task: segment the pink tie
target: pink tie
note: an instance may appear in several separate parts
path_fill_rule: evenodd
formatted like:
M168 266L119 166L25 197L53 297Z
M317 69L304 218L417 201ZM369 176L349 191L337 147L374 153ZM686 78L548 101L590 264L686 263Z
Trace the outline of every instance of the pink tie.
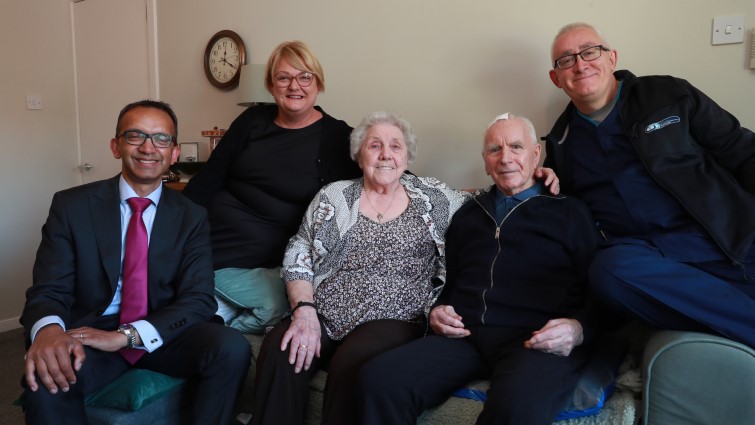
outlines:
M127 229L123 269L123 279L121 293L120 324L131 323L145 317L147 313L147 300L148 292L147 288L148 272L148 240L147 231L142 216L143 211L151 204L151 200L147 198L133 197L127 200L132 210L132 215ZM141 358L145 351L136 349L123 348L119 351L129 363L133 364Z

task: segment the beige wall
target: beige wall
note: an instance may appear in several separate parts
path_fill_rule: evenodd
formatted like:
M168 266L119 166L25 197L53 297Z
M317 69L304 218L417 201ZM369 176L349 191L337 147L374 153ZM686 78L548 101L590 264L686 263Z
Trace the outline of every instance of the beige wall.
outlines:
M498 0L451 1L447 0L383 0L378 2L327 0L307 4L297 0L262 1L216 0L209 2L187 2L183 0L158 0L161 95L177 107L184 139L214 125L225 127L242 109L235 105L236 92L223 93L206 83L200 63L206 41L219 29L234 29L246 42L250 62L263 63L273 48L282 40L301 39L310 45L324 65L328 89L317 101L327 112L354 125L367 113L380 109L396 111L412 122L419 139L419 155L411 170L422 175L433 175L457 186L488 184L479 153L483 129L492 117L506 110L531 117L540 135L546 133L566 102L566 97L548 79L551 39L562 25L579 19L599 26L619 53L619 68L628 68L636 74L673 74L689 79L751 127L755 127L755 72L744 67L750 43L719 46L710 46L712 17L733 14L743 14L748 28L755 26L755 2L748 0L725 0L716 4L707 0L636 1L627 9L627 2L541 0L534 2Z
M74 101L70 15L70 0L0 0L0 50L3 56L0 68L0 182L0 310L0 331L18 326L17 320L24 302L24 292L31 282L31 271L35 253L40 237L40 228L46 217L52 194L56 191L77 184ZM26 94L40 94L43 98L43 110L26 110Z
M716 16L744 14L748 36L755 23L755 2L748 0L726 0L716 3L705 0L634 1L629 8L627 2L585 0L522 2L495 0L454 1L446 0L386 0L374 2L348 0L294 1L208 0L204 1L157 0L159 89L161 98L171 103L177 111L182 141L201 140L200 130L227 126L243 109L235 105L238 93L218 91L205 80L201 59L209 36L222 29L236 30L247 44L248 62L263 63L274 46L283 40L300 39L308 43L324 64L328 89L317 102L328 112L354 125L366 114L382 108L400 113L412 123L419 138L419 156L412 168L418 174L436 176L456 186L488 185L479 154L483 128L495 114L509 111L530 117L543 135L566 103L566 98L548 80L550 40L561 25L579 19L598 25L619 53L619 68L628 68L636 74L671 74L687 78L739 118L746 127L755 128L755 72L745 67L750 43L710 46L711 19ZM77 183L74 100L69 0L1 0L0 46L7 55L0 70L0 134L4 148L0 163L0 193L5 196L0 206L0 327L14 325L23 305L23 291L31 282L31 264L52 192ZM45 105L44 111L24 110L25 94L43 94ZM18 58L24 67L7 66ZM28 33L28 22L34 22L34 34Z

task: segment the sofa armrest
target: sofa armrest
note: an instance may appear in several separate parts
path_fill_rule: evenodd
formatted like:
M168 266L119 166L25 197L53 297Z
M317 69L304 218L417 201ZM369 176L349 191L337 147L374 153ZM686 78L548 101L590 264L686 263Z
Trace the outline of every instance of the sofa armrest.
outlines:
M651 337L645 348L643 366L644 383L643 394L643 425L678 425L707 424L751 425L755 416L755 350L744 345L721 337L695 332L661 331Z

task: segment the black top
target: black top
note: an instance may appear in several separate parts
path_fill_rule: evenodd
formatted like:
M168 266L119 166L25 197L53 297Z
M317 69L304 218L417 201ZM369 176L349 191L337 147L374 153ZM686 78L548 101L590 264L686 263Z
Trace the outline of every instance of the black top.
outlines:
M296 232L305 209L315 194L323 185L336 180L359 177L362 173L349 156L348 139L351 129L345 122L334 119L323 112L323 118L309 126L301 129L284 129L272 123L278 109L274 104L249 108L235 120L200 172L192 178L184 191L185 196L208 208L211 229L214 269L231 267L248 268L280 266L288 239Z

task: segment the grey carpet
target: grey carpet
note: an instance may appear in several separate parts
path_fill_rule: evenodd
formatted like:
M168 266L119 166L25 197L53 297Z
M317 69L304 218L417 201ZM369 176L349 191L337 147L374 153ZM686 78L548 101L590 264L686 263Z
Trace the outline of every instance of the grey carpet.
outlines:
M23 363L24 349L23 332L21 328L0 333L0 368L0 424L5 425L24 425L24 420L21 408L12 404L19 396L21 392L20 381L23 374Z

